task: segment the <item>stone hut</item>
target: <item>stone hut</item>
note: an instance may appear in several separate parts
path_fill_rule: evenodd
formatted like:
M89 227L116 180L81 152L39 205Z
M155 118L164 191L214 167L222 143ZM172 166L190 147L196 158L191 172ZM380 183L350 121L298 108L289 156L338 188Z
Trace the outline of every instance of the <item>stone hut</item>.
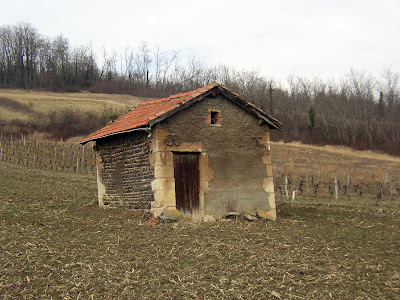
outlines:
M80 143L94 142L96 156L98 195L98 202L101 207L123 207L149 210L157 217L165 210L179 211L185 216L200 220L203 216L212 215L217 218L231 211L250 211L267 213L270 219L276 219L275 199L270 150L270 129L281 129L283 124L220 84L215 83L193 91L170 96L163 99L142 102L138 106L110 124L92 134Z

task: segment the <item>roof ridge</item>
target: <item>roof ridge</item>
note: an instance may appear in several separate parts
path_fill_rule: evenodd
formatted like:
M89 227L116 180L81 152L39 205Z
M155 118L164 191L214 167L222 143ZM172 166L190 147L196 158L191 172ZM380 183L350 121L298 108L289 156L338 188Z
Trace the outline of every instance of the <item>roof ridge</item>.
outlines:
M171 95L167 97L159 99L144 101L139 103L138 106L138 107L143 106L160 103L176 99L182 98L187 96L197 94L195 93L203 92L216 86L220 86L220 84L216 82L217 83L210 84L206 86L191 91L179 93L177 94Z

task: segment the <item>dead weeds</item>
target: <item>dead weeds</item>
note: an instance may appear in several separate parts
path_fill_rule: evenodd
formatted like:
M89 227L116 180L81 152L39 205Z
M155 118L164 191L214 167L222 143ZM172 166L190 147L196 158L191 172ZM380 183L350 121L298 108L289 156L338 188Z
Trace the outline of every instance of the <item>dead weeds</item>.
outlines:
M106 210L87 205L97 196L94 177L29 169L0 162L0 295L5 299L28 298L96 299L100 298L143 299L178 298L217 299L221 298L238 299L260 298L279 299L345 298L350 299L396 299L400 292L399 250L400 244L400 215L394 210L330 204L322 202L280 202L278 206L278 220L274 222L253 222L239 221L208 223L163 223L147 227L145 216L136 212L116 209Z

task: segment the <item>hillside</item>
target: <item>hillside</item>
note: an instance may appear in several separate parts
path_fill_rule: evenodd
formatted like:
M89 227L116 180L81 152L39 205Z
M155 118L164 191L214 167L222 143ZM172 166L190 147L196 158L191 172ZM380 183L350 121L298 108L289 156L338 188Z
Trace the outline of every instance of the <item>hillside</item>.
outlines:
M358 151L347 147L337 146L319 146L296 143L271 142L272 160L276 167L274 171L277 177L281 173L296 176L307 175L315 178L319 175L322 178L332 178L336 176L343 182L347 180L348 175L352 181L362 180L370 184L377 181L385 182L387 175L400 181L400 158L372 151Z
M353 202L357 204L372 205L388 205L399 207L400 203L400 158L371 151L356 151L346 147L305 145L300 143L293 143L271 142L271 148L276 197L280 199L285 198L285 177L289 180L289 198L295 190L297 198L308 199L331 199L335 202ZM338 200L334 199L336 195L335 186L335 176L338 184Z
M115 111L125 111L134 107L141 101L145 99L128 95L101 94L85 92L75 93L59 93L43 91L31 91L12 89L0 89L0 119L8 121L15 119L24 120L36 116L44 115L50 111L65 108L71 108L85 112L100 112L106 109L111 109Z

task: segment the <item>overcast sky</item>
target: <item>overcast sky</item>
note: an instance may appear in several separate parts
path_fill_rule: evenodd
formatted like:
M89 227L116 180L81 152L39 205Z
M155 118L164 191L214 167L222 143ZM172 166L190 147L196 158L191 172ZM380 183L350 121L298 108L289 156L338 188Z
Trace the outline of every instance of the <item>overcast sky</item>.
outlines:
M308 78L341 79L353 68L379 77L384 67L390 67L393 72L400 72L400 1L390 0L301 0L240 0L221 1L215 0L139 0L95 0L36 0L0 0L2 3L0 13L0 25L15 25L20 22L29 23L37 29L40 34L52 37L61 34L74 46L91 44L100 51L103 46L110 50L123 51L126 47L137 48L144 40L151 46L158 46L165 50L179 50L182 56L196 56L209 65L222 63L240 69L259 70L262 75L284 81L291 73Z

